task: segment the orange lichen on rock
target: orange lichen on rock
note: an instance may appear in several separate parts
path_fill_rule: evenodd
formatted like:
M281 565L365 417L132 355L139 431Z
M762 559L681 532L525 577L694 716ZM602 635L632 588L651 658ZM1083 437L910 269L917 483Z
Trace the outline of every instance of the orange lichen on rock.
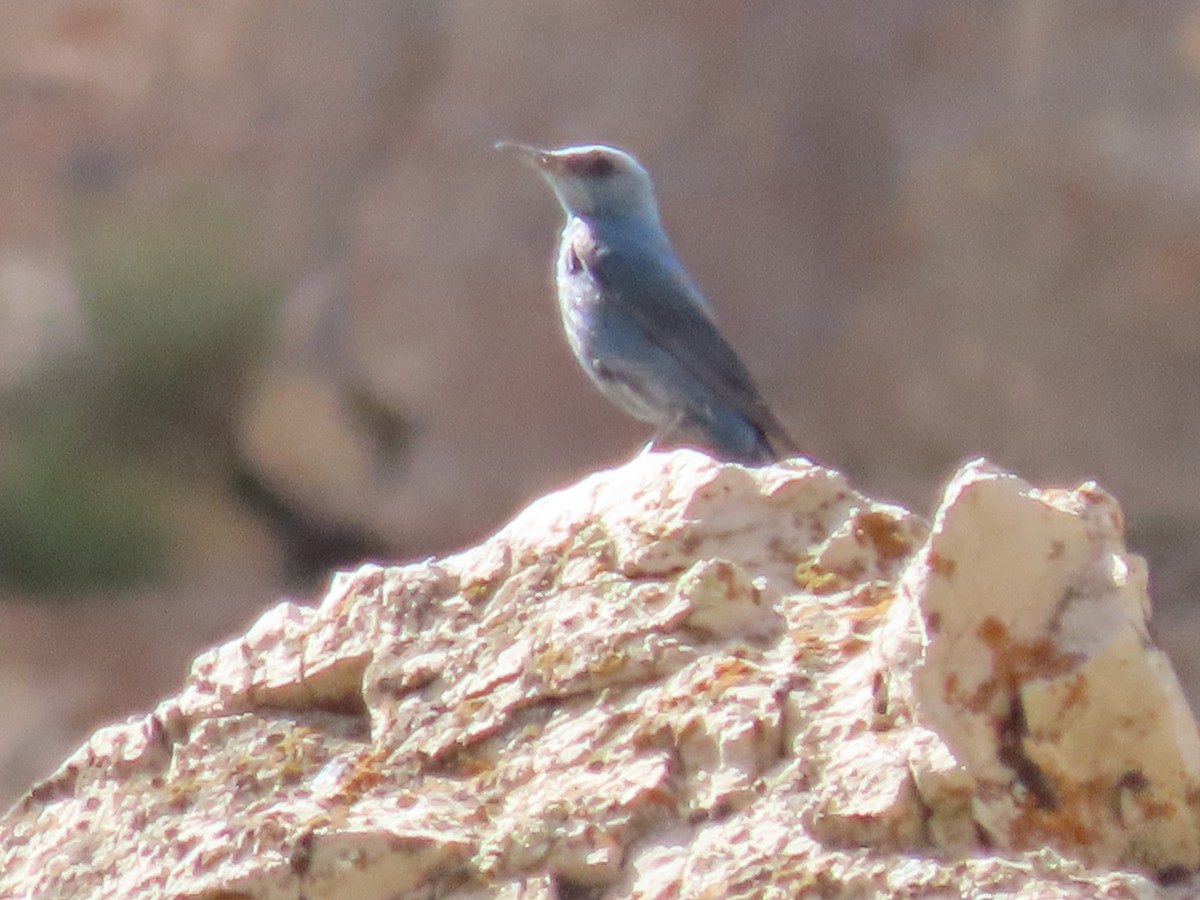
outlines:
M1124 548L1120 509L1109 495L1090 482L1076 491L1036 489L1017 478L978 461L964 467L947 486L925 549L915 554L876 645L884 696L937 734L974 782L972 809L976 821L997 847L1019 851L1047 845L1098 865L1134 866L1157 874L1200 867L1200 810L1191 799L1200 780L1200 737L1176 678L1148 630L1149 603L1144 562Z
M854 493L839 474L796 459L755 470L680 451L648 454L537 501L489 540L454 557L338 575L318 607L280 603L240 637L198 657L182 690L149 715L103 729L0 822L0 895L134 898L243 896L260 898L749 896L988 895L1012 885L1046 897L1154 896L1146 873L1169 876L1194 863L1196 727L1144 628L1145 572L1112 533L1112 502L1099 489L1044 498L1015 478L971 466L952 482L931 534L920 518ZM1091 862L1142 870L1092 873Z

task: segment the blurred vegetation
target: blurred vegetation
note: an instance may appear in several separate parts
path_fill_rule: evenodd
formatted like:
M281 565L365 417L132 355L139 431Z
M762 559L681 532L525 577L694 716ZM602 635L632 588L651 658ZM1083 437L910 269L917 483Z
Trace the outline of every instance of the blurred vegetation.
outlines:
M76 210L76 276L95 347L89 352L0 399L0 582L6 589L47 594L71 594L124 589L154 581L167 571L172 543L169 498L182 480L220 476L228 462L238 392L264 345L280 291L254 257L250 218L230 195L207 187L145 202L91 198Z
M110 443L89 438L92 390L86 384L86 370L42 381L36 388L21 391L5 403L6 420L14 422L0 475L0 579L7 588L38 593L75 593L131 587L163 574L168 543L166 528L132 470L132 459L122 459Z
M216 429L218 438L228 427L235 397L248 368L262 348L280 291L256 263L249 217L230 195L209 189L186 191L149 209L140 204L124 204L87 214L77 246L77 273L92 328L112 384L113 414L124 424L141 424L154 432L171 425L195 439L197 429ZM163 435L151 433L155 445Z

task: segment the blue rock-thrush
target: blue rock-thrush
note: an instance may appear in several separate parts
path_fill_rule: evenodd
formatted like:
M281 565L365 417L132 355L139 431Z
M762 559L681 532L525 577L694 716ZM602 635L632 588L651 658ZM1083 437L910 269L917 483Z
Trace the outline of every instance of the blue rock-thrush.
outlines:
M646 170L629 153L600 144L548 150L503 142L496 147L514 151L534 166L552 187L567 216L555 264L557 295L565 333L576 358L601 392L625 412L659 427L656 440L678 429L717 457L754 466L796 453L796 446L760 395L745 366L719 332L707 303L679 262L661 226L651 180Z

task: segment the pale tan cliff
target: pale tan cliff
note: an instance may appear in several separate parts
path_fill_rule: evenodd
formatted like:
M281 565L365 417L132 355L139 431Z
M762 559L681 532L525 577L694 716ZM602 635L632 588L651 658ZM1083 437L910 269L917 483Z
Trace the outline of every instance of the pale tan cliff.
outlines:
M198 657L182 690L148 715L100 730L49 779L33 789L0 825L0 896L254 898L897 896L1163 896L1200 865L1200 738L1171 669L1149 635L1145 565L1124 549L1120 508L1097 486L1044 492L981 462L966 465L948 485L933 524L854 492L838 473L797 460L755 471L682 451L646 455L539 500L491 539L455 557L341 575L316 609L282 602L241 637Z

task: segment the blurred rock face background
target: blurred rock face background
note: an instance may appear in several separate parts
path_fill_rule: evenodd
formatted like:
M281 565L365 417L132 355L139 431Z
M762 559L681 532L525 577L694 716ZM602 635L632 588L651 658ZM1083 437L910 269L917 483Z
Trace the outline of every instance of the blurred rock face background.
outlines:
M1200 302L1200 11L1193 2L1121 3L800 2L501 0L271 0L196 4L169 0L47 0L0 5L0 710L0 799L13 798L99 722L145 707L177 683L191 654L240 628L284 592L313 597L335 566L440 553L482 538L535 495L635 453L649 434L594 393L567 353L551 296L550 263L561 214L537 177L491 149L496 138L547 144L606 141L632 149L653 171L668 232L770 401L814 459L843 469L861 490L929 512L943 478L962 460L981 453L1039 483L1097 479L1124 503L1133 546L1150 557L1160 633L1194 699L1200 701Z

